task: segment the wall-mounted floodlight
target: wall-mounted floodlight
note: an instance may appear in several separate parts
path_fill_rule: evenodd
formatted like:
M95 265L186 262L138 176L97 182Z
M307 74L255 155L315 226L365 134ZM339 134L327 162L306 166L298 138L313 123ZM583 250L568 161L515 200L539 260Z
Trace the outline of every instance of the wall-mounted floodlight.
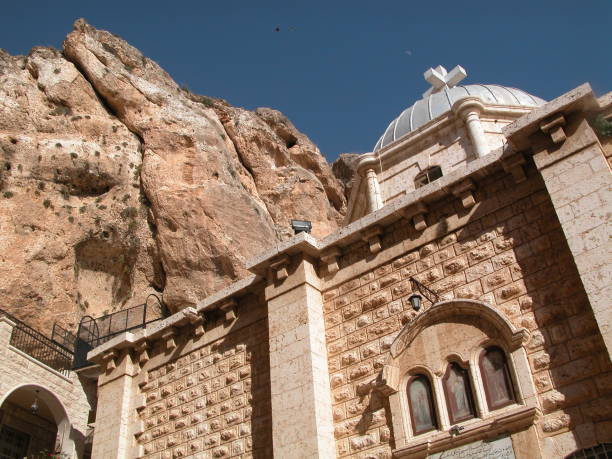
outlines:
M312 228L312 224L310 221L300 220L291 220L291 226L294 231L295 235L301 232L305 232L310 233Z

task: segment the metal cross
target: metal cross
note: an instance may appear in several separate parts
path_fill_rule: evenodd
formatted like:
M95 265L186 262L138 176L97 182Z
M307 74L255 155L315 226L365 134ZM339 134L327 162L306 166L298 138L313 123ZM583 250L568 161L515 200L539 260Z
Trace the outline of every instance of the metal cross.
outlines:
M423 95L424 98L431 94L438 92L444 88L451 88L455 86L467 76L467 72L461 66L457 65L449 72L442 66L438 66L434 69L430 67L424 74L425 80L430 83L432 87L427 90Z

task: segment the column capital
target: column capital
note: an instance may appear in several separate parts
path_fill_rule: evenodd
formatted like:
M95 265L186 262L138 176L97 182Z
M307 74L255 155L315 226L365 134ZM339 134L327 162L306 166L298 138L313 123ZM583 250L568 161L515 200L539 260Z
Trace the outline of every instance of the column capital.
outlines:
M460 100L455 103L452 107L452 111L460 117L465 120L470 114L475 114L479 116L484 110L484 106L482 102L479 98L473 97L468 97Z

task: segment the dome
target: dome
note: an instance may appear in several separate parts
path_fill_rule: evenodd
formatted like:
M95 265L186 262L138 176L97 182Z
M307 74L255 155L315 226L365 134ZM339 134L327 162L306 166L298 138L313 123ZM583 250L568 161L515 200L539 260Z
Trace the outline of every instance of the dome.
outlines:
M375 152L424 125L430 121L450 111L453 104L459 100L469 97L476 97L486 104L527 107L537 107L543 105L546 101L519 89L497 85L488 85L475 84L471 85L449 87L445 85L436 92L431 93L431 90L425 93L424 97L405 110L395 119L391 123L373 148Z

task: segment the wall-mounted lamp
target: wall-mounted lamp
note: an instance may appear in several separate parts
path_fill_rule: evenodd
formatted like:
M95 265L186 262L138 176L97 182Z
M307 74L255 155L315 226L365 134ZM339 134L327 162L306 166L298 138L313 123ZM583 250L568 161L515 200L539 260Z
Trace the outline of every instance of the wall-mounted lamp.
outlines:
M30 407L30 410L32 414L36 414L38 412L39 408L38 402L37 399L37 395L35 395L34 401ZM39 390L34 391L38 394Z
M422 297L421 295L414 293L409 297L409 301L414 311L419 311L421 307Z
M439 301L439 297L436 292L431 290L421 283L414 278L410 277L411 286L414 293L409 297L410 304L415 311L420 311L422 304L422 298L421 293L430 303L434 304ZM420 293L416 293L417 290Z

